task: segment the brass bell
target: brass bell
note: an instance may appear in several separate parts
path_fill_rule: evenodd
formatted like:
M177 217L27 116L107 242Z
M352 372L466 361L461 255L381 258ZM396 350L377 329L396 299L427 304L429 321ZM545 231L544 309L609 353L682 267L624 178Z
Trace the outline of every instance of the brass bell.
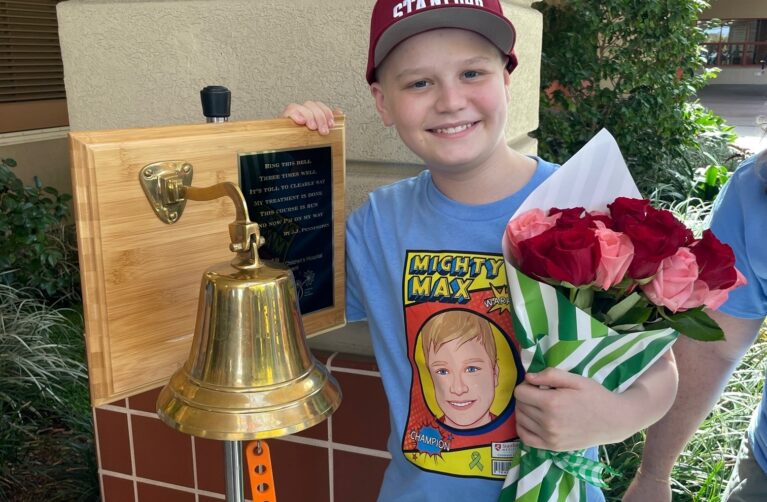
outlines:
M184 433L217 440L234 441L271 438L294 433L321 422L340 406L341 392L337 382L323 365L309 352L298 304L298 297L292 272L284 265L260 261L256 252L260 239L257 225L246 219L243 198L237 187L224 184L216 190L186 187L185 197L194 200L210 200L226 191L237 207L238 219L230 225L231 248L238 256L230 263L217 264L207 269L202 277L194 335L189 357L160 393L157 403L158 415L168 425Z

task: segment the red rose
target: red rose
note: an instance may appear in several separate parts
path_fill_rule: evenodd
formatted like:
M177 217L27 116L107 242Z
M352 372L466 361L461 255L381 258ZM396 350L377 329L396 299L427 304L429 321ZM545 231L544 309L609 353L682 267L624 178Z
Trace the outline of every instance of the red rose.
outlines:
M735 257L731 248L717 239L710 230L704 230L701 240L695 241L689 248L695 256L700 271L698 279L704 281L710 290L726 289L735 284L737 277L735 266Z
M608 213L596 211L589 212L589 216L592 222L592 228L602 228L606 228L611 230L615 230L615 224L614 222ZM595 222L600 222L604 226L600 227Z
M576 226L592 228L597 228L595 222L600 221L605 225L602 227L613 228L613 223L609 215L605 213L595 212L588 212L582 207L574 207L565 209L553 208L549 211L549 215L553 216L559 214L560 216L556 224L559 228L571 228Z
M614 229L618 231L623 231L628 225L638 223L645 221L648 212L651 208L649 200L643 199L638 199L622 197L617 197L614 202L608 205L612 219L614 222Z
M556 225L561 228L571 228L577 226L585 227L589 226L590 218L583 207L565 208L567 209L553 208L548 212L550 216L561 214L557 221Z
M601 255L599 242L593 230L585 227L560 228L556 226L536 236L519 243L520 255L520 269L525 273L540 279L552 279L558 281L564 281L576 286L589 284L595 280L597 267L600 261Z
M623 219L623 232L628 235L634 245L635 254L627 274L634 279L641 279L653 276L657 271L661 262L666 258L674 255L678 249L693 240L692 232L687 228L668 211L648 207L643 221L632 221L633 215Z

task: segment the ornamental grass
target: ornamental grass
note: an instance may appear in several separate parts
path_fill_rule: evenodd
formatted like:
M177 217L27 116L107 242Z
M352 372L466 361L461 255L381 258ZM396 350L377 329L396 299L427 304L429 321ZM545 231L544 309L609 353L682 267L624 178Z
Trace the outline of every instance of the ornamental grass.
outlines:
M55 308L42 302L39 291L14 288L0 283L0 500L12 502L36 500L55 501L84 501L98 500L98 483L84 353L81 315L76 310Z

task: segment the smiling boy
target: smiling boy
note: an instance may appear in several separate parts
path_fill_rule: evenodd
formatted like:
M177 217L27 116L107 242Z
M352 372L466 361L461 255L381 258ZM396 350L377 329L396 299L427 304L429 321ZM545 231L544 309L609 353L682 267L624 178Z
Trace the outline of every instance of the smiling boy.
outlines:
M510 311L496 301L507 287L500 241L506 224L524 199L559 167L554 164L516 152L506 144L504 131L510 99L510 74L518 64L513 49L516 36L512 23L504 17L498 0L466 1L410 1L378 0L372 14L367 78L377 111L385 125L395 127L404 144L424 161L426 169L415 177L377 189L347 220L347 317L351 322L366 319L389 405L391 428L387 445L392 457L379 494L379 501L430 501L497 500L517 438L531 446L556 450L573 450L622 440L659 419L672 404L676 388L676 373L671 354L663 357L622 394L611 393L591 380L553 368L523 377ZM507 396L496 417L477 427L459 428L435 421L421 389L417 343L420 332L429 317L457 306L491 319L499 331L496 393ZM320 102L288 105L283 115L324 134L333 123L332 110ZM588 485L589 501L604 500L600 490ZM463 294L451 294L458 283Z

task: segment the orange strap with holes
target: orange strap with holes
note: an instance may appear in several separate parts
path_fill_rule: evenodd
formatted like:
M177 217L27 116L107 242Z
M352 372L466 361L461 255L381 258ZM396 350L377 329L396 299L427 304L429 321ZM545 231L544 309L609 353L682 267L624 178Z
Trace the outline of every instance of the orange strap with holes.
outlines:
M271 458L269 448L266 442L262 440L250 441L246 446L246 459L248 470L253 502L276 502L276 495L272 470Z

